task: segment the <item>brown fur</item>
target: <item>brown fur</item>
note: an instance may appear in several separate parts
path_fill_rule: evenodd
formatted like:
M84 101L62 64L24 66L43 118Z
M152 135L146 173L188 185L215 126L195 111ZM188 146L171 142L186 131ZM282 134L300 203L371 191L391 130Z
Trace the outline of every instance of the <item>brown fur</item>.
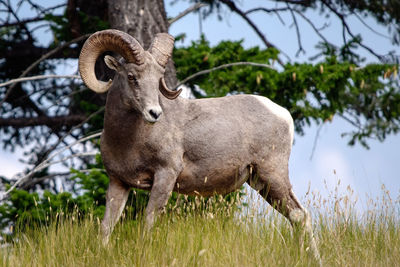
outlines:
M225 194L237 189L247 182L294 224L301 224L312 235L310 218L306 210L302 207L292 191L288 175L288 164L293 138L293 121L288 112L265 98L248 95L239 95L216 98L190 100L179 98L172 100L167 99L159 92L160 82L164 75L165 59L161 65L155 54L144 51L144 64L126 63L123 59L118 61L111 57L106 57L106 64L117 72L108 93L104 123L104 129L101 140L101 151L106 170L110 177L110 184L107 194L106 212L102 224L104 239L106 243L124 207L130 187L150 190L150 198L146 211L146 225L151 227L157 214L165 205L172 191L190 195L199 194L206 196L217 194ZM318 252L313 238L312 249Z

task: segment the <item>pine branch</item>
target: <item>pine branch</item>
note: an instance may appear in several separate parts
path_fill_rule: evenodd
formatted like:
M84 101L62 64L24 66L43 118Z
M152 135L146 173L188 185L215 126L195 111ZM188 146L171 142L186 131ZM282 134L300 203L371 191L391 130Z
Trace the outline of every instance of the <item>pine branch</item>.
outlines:
M208 6L208 4L200 3L196 3L196 4L188 8L179 14L175 17L169 20L168 21L168 27L170 26L177 21L188 14L201 8L202 7Z
M180 86L193 79L199 76L204 75L209 73L220 69L227 68L235 66L241 66L245 65L259 67L268 68L274 70L276 70L273 66L266 64L251 62L233 62L235 63L230 63L221 65L210 69L200 71L191 75L180 82L176 85L174 90L177 90L179 86Z
M38 80L42 79L53 78L60 78L77 79L81 79L81 77L77 75L40 75L36 76L26 77L13 79L3 83L0 83L0 87L3 87L8 85L26 81Z

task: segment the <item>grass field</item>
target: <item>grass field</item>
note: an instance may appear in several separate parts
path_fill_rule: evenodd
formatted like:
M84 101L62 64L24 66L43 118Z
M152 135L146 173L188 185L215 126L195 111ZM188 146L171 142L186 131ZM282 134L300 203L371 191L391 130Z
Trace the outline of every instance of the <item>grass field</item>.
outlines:
M125 219L115 227L109 246L103 247L99 238L99 220L90 216L78 222L74 215L64 218L57 224L53 224L48 227L38 227L23 233L18 233L14 243L1 249L0 262L2 266L180 266L316 266L317 264L310 253L306 242L302 246L297 242L287 221L270 209L253 208L233 212L232 207L200 210L195 207L191 211L183 213L179 208L173 209L159 219L152 232L144 233L142 224L136 221ZM312 193L305 201L314 214L314 229L324 266L400 266L400 236L399 203L384 194L381 199L369 202L369 209L364 215L355 214L351 197L346 196L332 195L326 200Z

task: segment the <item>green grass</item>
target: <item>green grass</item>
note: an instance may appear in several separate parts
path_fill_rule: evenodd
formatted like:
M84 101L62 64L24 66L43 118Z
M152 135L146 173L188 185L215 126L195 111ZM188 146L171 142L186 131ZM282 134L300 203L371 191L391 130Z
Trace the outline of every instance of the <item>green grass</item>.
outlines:
M181 209L175 209L160 217L151 233L144 233L142 224L136 221L125 219L116 226L108 246L102 246L99 237L99 220L89 217L78 222L73 215L47 227L37 227L25 232L17 233L15 240L10 246L0 249L0 266L182 266L317 266L306 243L301 247L294 237L289 223L278 214L267 208L267 215L260 216L261 209L256 208L244 213L233 213L231 209L223 209L201 211L194 209L195 211L183 213ZM380 200L381 204L373 204L363 217L352 213L352 205L348 198L335 196L329 201L319 200L315 195L308 197L315 202L308 202L310 209L314 211L314 229L324 266L400 266L400 226L398 217L399 207L398 202L389 203L388 199ZM324 212L315 211L323 208Z

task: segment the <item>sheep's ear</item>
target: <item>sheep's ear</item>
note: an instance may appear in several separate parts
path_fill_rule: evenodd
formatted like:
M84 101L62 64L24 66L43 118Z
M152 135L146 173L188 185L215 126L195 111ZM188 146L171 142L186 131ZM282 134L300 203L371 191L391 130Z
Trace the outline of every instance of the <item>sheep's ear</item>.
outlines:
M112 56L106 55L104 58L105 63L107 66L107 67L116 71L119 71L121 67L121 66L120 62L113 57Z

